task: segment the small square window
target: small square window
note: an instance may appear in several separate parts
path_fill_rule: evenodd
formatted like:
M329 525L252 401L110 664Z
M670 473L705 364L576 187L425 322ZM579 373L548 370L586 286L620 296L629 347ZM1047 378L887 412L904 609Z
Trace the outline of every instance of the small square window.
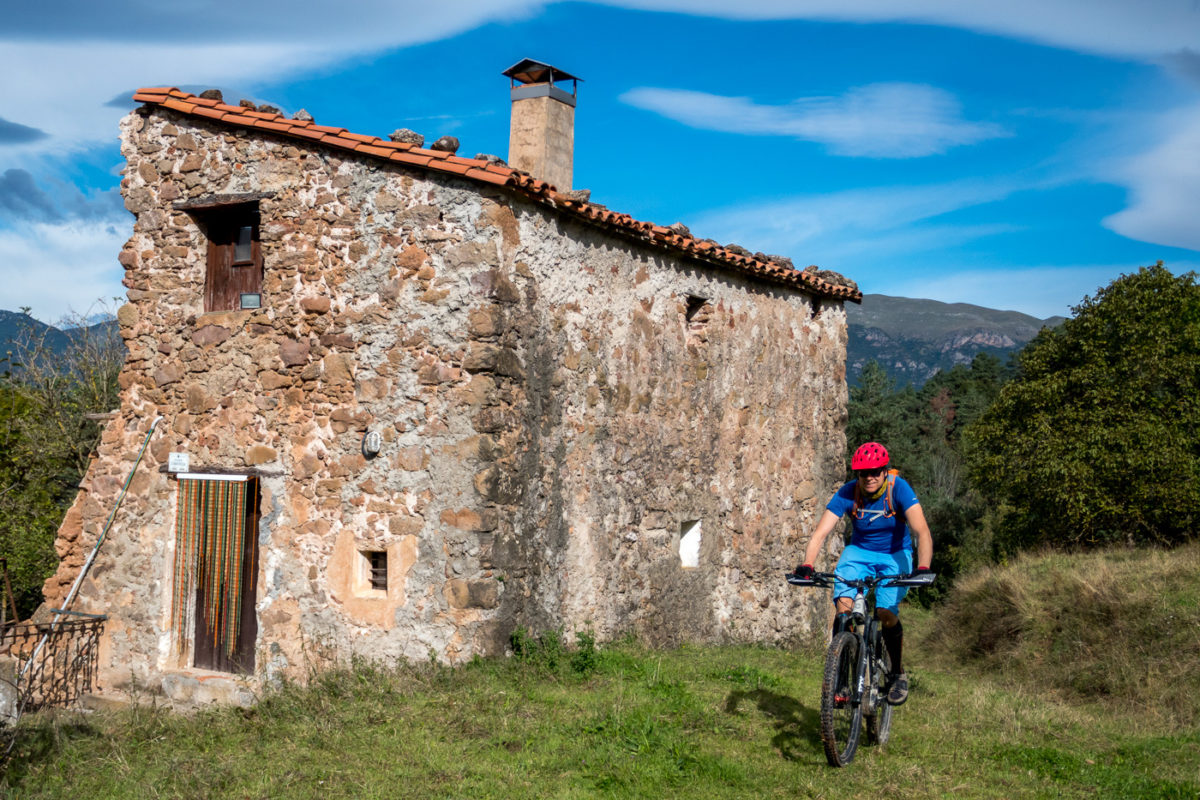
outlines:
M387 551L371 551L365 553L368 572L368 585L371 590L387 592L388 585Z

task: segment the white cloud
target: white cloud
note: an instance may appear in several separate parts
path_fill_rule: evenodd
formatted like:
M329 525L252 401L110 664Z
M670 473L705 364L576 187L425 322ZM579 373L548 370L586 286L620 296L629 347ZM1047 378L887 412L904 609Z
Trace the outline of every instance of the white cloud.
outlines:
M702 92L643 87L623 93L620 100L639 108L653 111L692 127L743 134L788 136L826 144L835 155L899 158L919 157L943 153L950 148L1008 135L1002 127L991 123L971 122L962 119L960 105L949 92L930 86L902 83L879 83L851 89L839 97L806 97L784 106L760 105L745 97L726 97Z
M7 77L0 85L0 104L11 121L49 133L50 138L0 150L0 158L9 163L21 163L33 155L48 152L60 157L102 144L116 143L117 121L127 110L105 104L142 86L196 84L215 85L263 80L292 71L305 64L331 57L326 53L303 52L299 47L280 45L211 45L176 47L153 43L93 42L82 48L76 43L0 42L0 73Z
M1128 187L1130 195L1128 207L1104 220L1105 226L1126 237L1157 244L1200 250L1200 226L1197 222L1197 207L1200 191L1200 105L1167 115L1164 121L1167 132L1159 142L1147 151L1128 160L1119 171L1117 180Z
M733 4L725 0L607 0L611 5L746 20L803 19L866 23L881 22L932 24L955 27L1096 54L1150 60L1186 49L1200 50L1200 6L1193 0L1007 0L1003 2L972 2L961 0L741 0Z
M1014 180L968 181L910 187L884 187L811 195L711 211L697 217L690 227L700 236L710 236L722 242L737 242L754 250L794 256L796 260L854 273L851 266L869 252L878 256L957 244L1007 228L990 225L958 226L928 222L950 212L1000 200L1025 186Z
M0 308L11 310L30 305L34 317L51 324L71 312L85 313L99 302L125 294L122 284L123 270L115 258L130 235L131 220L122 227L109 222L37 223L23 227L20 232L0 229Z
M541 0L456 0L451 11L436 4L391 0L365 0L355 4L355 13L331 13L327 4L249 0L238 3L234 17L209 3L146 3L141 0L116 0L104 3L65 0L54 3L29 3L6 11L4 30L0 34L0 115L10 122L43 131L50 137L20 147L0 147L0 169L42 152L63 155L116 139L116 123L125 110L104 104L144 86L239 86L248 92L266 82L287 76L315 72L333 63L454 35L495 19L513 20L545 5Z

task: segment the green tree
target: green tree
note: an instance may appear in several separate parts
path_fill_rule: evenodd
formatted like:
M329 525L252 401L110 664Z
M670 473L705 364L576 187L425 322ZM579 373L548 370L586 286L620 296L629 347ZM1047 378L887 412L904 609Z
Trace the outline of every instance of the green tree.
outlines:
M110 315L103 323L89 325L77 317L65 350L51 347L45 335L48 330L31 324L6 359L6 372L0 376L0 555L6 562L20 615L28 616L41 601L41 586L58 563L53 544L62 516L73 500L101 430L97 420L88 416L110 411L119 405L117 379L126 351Z
M1057 329L1044 331L1020 353L1018 376L1001 391L996 402L970 430L969 473L974 484L997 505L998 543L1003 553L1035 545L1094 546L1115 543L1176 544L1194 536L1200 516L1200 291L1195 272L1176 277L1160 263L1121 277L1073 309L1073 316Z
M876 441L884 444L891 451L908 452L907 446L916 439L917 429L910 410L916 397L915 392L909 385L901 390L897 389L894 382L877 362L869 361L863 368L858 385L849 389L849 417L847 425L847 465L850 461L849 456L858 446L867 441Z
M982 524L987 505L965 482L963 430L989 406L1013 372L992 355L978 354L970 366L962 365L935 374L919 391L908 387L897 390L882 368L872 361L865 366L860 384L850 391L848 441L850 453L864 440L878 440L888 448L893 462L917 492L935 538L933 569L945 578L932 588L920 591L918 600L934 601L949 587L952 577L966 568L990 559L991 551Z

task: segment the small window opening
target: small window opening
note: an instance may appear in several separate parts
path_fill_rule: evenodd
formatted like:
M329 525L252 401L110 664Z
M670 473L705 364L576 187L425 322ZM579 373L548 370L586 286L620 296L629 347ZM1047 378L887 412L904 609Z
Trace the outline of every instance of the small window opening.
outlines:
M252 252L252 247L254 235L254 226L250 225L241 225L238 229L236 244L234 248L233 263L234 266L240 266L251 265L253 261Z
M689 322L694 322L701 323L707 322L709 313L709 304L707 299L701 297L688 295L686 302L685 319Z
M692 520L681 523L681 531L679 552L682 568L698 568L701 540L701 520Z
M386 592L388 587L387 551L373 551L365 554L368 562L368 585L373 590Z
M204 290L204 307L206 312L262 307L263 265L260 235L260 216L257 202L218 206L194 212L204 227L208 242L207 265Z

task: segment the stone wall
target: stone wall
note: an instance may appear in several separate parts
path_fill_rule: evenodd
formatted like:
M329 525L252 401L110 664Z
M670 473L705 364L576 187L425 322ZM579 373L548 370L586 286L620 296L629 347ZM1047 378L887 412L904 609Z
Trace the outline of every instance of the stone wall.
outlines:
M845 415L845 315L841 307L639 247L547 208L471 183L206 124L161 110L131 113L122 123L126 202L137 222L121 256L129 300L117 316L130 353L121 377L122 409L109 426L56 542L63 565L45 587L50 605L60 602L97 536L155 416L164 417L74 608L111 615L101 654L101 682L112 689L134 680L186 702L237 695L239 681L188 668L187 642L176 641L169 628L176 486L164 467L170 452L188 452L193 468L253 469L260 477L257 681L283 675L301 679L312 668L355 652L374 658L463 660L475 653L502 653L512 628L594 630L602 640L630 630L657 644L689 640L784 640L825 621L828 606L813 593L789 591L781 578L841 474ZM206 240L199 221L176 203L236 193L259 193L265 276L260 310L203 313ZM389 591L363 593L355 578L362 549L389 552ZM697 566L681 565L680 536L700 526ZM369 429L385 440L379 457L364 459L360 441Z

